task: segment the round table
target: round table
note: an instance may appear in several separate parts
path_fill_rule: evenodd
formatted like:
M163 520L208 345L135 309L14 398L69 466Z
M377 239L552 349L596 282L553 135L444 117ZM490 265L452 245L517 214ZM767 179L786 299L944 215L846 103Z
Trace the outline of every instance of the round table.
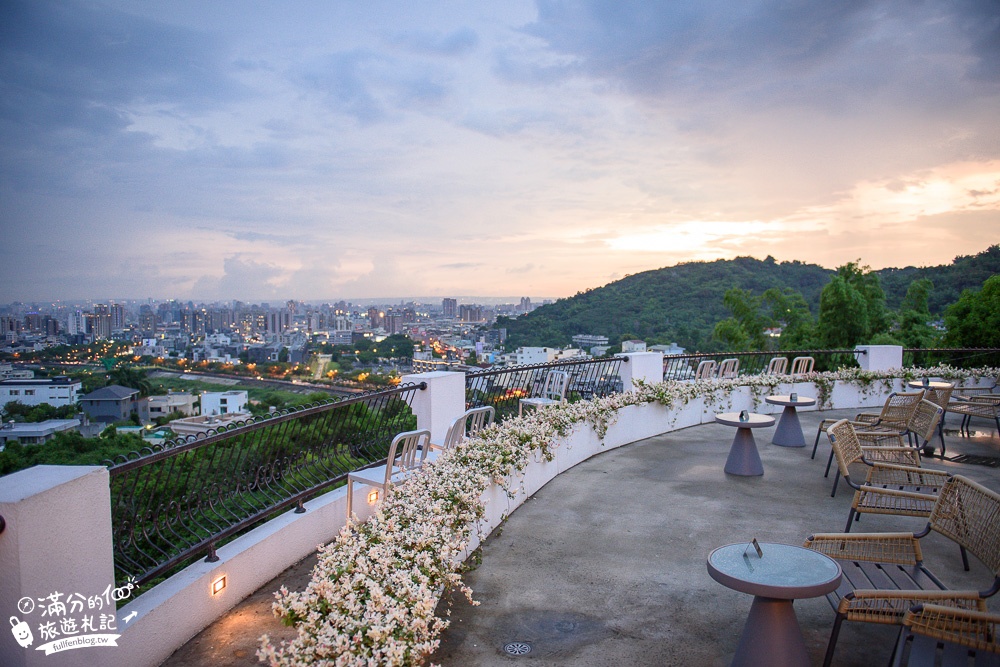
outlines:
M925 389L942 390L955 386L951 383L942 381L931 381L925 385L922 380L907 381L907 385L909 388L920 389Z
M752 432L752 428L770 427L776 422L772 416L750 413L747 421L741 421L738 413L722 413L715 416L715 422L738 428L724 468L726 473L742 476L761 476L764 472L763 467Z
M774 543L761 543L763 556L759 557L753 546L743 543L719 547L709 554L707 564L709 575L716 581L734 590L755 595L732 664L735 666L767 665L808 666L810 662L804 641L792 604L793 599L817 597L832 592L841 583L842 571L838 563L824 554L801 547Z
M816 404L816 398L797 396L795 401L791 400L791 395L775 395L765 397L765 402L772 405L785 406L772 439L772 444L785 447L805 447L806 443L796 410L796 406L811 406Z

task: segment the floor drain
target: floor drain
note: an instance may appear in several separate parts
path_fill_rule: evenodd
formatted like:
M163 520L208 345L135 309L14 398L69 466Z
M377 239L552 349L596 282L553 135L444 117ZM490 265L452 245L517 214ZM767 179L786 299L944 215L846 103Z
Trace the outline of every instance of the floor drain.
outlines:
M530 653L532 647L528 644L523 642L512 642L507 644L503 648L504 652L513 656L522 656Z

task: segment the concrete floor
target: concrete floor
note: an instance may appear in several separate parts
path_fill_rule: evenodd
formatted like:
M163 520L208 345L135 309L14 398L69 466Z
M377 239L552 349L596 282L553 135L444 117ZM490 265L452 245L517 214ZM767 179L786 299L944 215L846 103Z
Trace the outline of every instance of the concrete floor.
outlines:
M713 581L706 571L706 557L715 546L751 540L800 544L810 533L842 531L852 497L843 483L836 499L829 496L831 481L823 478L829 446L824 435L815 461L810 459L812 437L820 418L851 416L856 410L800 413L809 446L800 450L769 445L773 429L757 429L756 438L765 469L763 478L740 478L722 472L734 430L717 424L699 426L652 438L594 457L553 480L515 512L482 546L482 564L466 575L480 605L474 608L461 598L443 602L439 613L451 613L452 626L442 635L442 645L432 660L446 667L509 665L518 662L533 665L729 665L752 600ZM303 589L314 561L311 557L282 574L176 652L164 665L171 667L194 665L254 665L259 636L290 637L295 633L269 614L272 594L280 585ZM887 664L897 631L893 627L845 623L834 662L841 666ZM922 541L926 563L949 587L983 589L993 581L990 573L974 558L971 572L963 572L957 546L933 534ZM795 607L813 663L821 663L834 613L824 598L797 600ZM983 422L972 439L946 431L949 455L964 453L1000 457L1000 436ZM961 474L1000 491L1000 469L935 460L924 464ZM919 530L926 523L923 519L866 515L853 531ZM502 647L509 642L526 642L532 651L521 657L506 656Z

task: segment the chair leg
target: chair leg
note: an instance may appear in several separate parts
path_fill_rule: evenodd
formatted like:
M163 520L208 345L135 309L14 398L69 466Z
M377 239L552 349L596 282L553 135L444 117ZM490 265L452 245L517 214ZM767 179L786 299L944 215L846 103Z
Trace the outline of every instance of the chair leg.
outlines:
M835 497L839 482L840 476L839 467L836 472L832 490L831 493L831 497Z
M824 659L823 667L830 667L839 635L844 616L839 613L836 616L835 620Z
M352 504L353 494L352 490L353 484L353 480L348 476L347 485L347 518L350 519L352 514Z
M969 565L968 557L966 549L964 546L960 545L960 550L962 558L964 569L965 571L969 571L970 568Z
M852 507L849 513L845 529L845 533L849 532L857 514L856 510Z
M834 457L834 451L831 445L831 449L824 477L828 477L832 464Z
M817 433L812 452L811 459L815 459L816 454L818 449L818 444L820 440L821 435L823 432L822 427L819 427Z

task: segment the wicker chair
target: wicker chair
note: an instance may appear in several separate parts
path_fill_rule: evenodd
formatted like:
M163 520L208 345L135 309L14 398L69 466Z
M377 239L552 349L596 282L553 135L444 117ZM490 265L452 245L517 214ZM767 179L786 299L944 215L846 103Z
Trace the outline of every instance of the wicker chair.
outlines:
M971 433L969 427L973 417L993 420L997 427L998 433L1000 433L1000 395L991 395L982 394L969 397L967 400L949 402L947 406L947 412L963 415L963 419L960 428L960 432ZM942 457L944 454L944 447L942 447Z
M925 390L924 400L929 401L942 408L946 412L954 389L954 385L944 389L929 389ZM938 433L941 444L941 451L943 457L946 447L943 433L944 425L944 416L938 421ZM922 446L926 456L933 455L934 446L930 444L929 440L925 440Z
M393 439L389 449L386 464L348 473L347 481L347 518L352 517L353 497L353 485L357 483L380 488L384 494L389 487L404 480L426 460L428 452L427 444L430 438L430 430L417 430L400 433Z
M523 415L524 406L535 408L561 404L565 401L565 396L570 380L570 375L567 371L551 370L546 373L540 395L527 398L519 399L519 416Z
M843 621L860 621L884 624L901 624L907 611L914 605L927 602L986 612L985 600L1000 590L1000 495L962 476L956 475L948 480L935 502L926 527L921 533L817 534L808 538L803 546L826 554L840 563L844 576L840 588L827 596L837 613L823 665L830 665ZM982 591L949 591L924 564L919 540L934 531L946 537L977 557L995 575L991 587Z
M849 532L853 523L863 513L868 513L926 517L930 515L940 490L951 475L947 472L916 467L869 461L866 456L871 449L888 450L893 449L914 450L905 446L898 448L885 447L863 448L850 421L842 420L829 428L828 435L837 459L839 473L855 493L844 532ZM859 462L868 466L866 479L861 485L851 480L850 465ZM836 480L831 496L835 495L837 482Z
M944 667L968 667L971 657L976 667L1000 667L1000 614L996 614L935 604L919 604L910 609L903 620L903 628L896 646L893 667L913 667L937 665Z
M954 388L954 397L962 399L969 398L973 396L988 395L996 393L998 385L996 377L994 378L991 386L986 387L980 386L967 387L963 386L958 386Z
M930 442L938 431L944 415L944 409L930 401L922 399L918 402L906 424L907 444L913 444L915 439L915 445L911 450L913 459L909 461L901 460L897 455L891 455L887 460L877 456L877 447L884 445L904 446L902 434L856 429L856 433L863 446L872 448L868 456L869 460L876 461L884 460L894 463L903 463L916 466L920 465L920 451L929 449L933 452L933 446Z
M491 424L495 418L495 409L491 406L469 409L451 422L442 444L430 443L428 459L435 460L441 452L455 448L469 435Z
M906 425L923 396L923 391L915 392L892 392L886 400L880 413L859 413L852 422L856 429L885 432L890 435L895 434L902 434L906 432ZM821 435L826 432L829 427L840 420L834 419L823 419L818 427L811 458L815 458ZM832 450L824 476L828 476L833 459Z
M764 375L780 375L785 374L788 366L788 359L785 357L773 357L770 361Z

